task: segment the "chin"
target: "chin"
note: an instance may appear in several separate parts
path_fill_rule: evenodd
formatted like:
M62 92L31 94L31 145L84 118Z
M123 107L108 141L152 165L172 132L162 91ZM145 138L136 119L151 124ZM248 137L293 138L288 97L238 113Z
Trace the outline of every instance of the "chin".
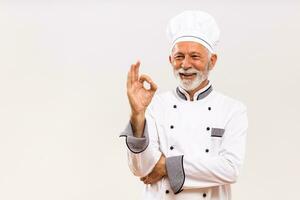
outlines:
M184 79L178 74L180 73L174 73L177 80L178 80L179 84L184 90L188 91L192 91L194 90L201 85L201 83L207 79L207 75L205 74L198 73L193 79Z
M201 82L199 83L198 83L195 81L185 81L181 80L180 82L180 86L187 91L191 91L195 89L199 86L200 86Z

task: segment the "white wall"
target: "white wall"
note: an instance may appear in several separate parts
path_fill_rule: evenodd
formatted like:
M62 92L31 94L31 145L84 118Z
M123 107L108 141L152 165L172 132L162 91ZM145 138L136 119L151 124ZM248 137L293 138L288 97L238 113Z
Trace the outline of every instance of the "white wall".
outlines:
M139 59L142 63L142 72L147 73L156 81L162 91L174 88L176 84L167 57L169 48L165 35L165 29L168 19L186 9L198 9L207 11L215 17L222 31L218 62L211 78L215 89L244 102L248 106L250 124L246 160L241 176L233 191L234 199L250 200L255 199L293 199L298 196L300 158L298 154L300 137L299 126L300 97L299 93L300 75L299 65L300 5L297 1L247 1L153 1L144 2L136 1L119 2L115 1L25 1L0 1L0 200L52 200L139 199L141 192L141 183L130 174L126 161L126 153L122 147L123 140L118 138L119 132L124 128L129 116L129 109L125 91L126 75L129 65Z

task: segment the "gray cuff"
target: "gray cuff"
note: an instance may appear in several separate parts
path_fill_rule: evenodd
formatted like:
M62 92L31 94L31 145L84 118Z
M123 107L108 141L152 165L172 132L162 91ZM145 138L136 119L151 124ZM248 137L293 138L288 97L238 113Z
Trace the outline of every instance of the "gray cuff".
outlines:
M147 121L145 121L145 123L143 137L139 138L134 136L133 133L132 127L130 121L124 131L121 133L119 137L126 137L126 144L129 150L135 154L143 152L148 146L149 145L149 141L148 130Z
M173 189L174 194L178 194L179 193L183 190L182 188L184 184L185 180L185 174L183 164L183 155L179 156L175 156L166 158L166 165L167 173L169 180L172 191Z

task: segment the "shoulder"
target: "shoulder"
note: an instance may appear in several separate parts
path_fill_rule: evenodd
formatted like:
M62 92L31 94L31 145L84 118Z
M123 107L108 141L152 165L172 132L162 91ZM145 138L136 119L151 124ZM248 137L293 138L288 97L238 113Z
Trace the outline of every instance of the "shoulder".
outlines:
M154 104L163 104L167 103L174 98L174 94L172 90L169 90L165 91L157 91L154 96L151 103Z
M222 93L217 91L214 91L216 98L216 103L218 103L222 106L233 111L246 111L247 109L246 105L241 101L235 98Z

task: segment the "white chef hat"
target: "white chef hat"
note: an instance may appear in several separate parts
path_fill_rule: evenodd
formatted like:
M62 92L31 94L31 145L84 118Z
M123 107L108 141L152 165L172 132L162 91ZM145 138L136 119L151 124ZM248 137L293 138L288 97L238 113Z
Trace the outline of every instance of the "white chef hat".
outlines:
M180 14L172 18L167 26L167 36L170 41L171 45L171 51L177 42L184 41L190 41L197 42L201 44L207 48L211 53L215 53L217 44L219 40L220 31L213 17L207 13L202 11L185 11Z

